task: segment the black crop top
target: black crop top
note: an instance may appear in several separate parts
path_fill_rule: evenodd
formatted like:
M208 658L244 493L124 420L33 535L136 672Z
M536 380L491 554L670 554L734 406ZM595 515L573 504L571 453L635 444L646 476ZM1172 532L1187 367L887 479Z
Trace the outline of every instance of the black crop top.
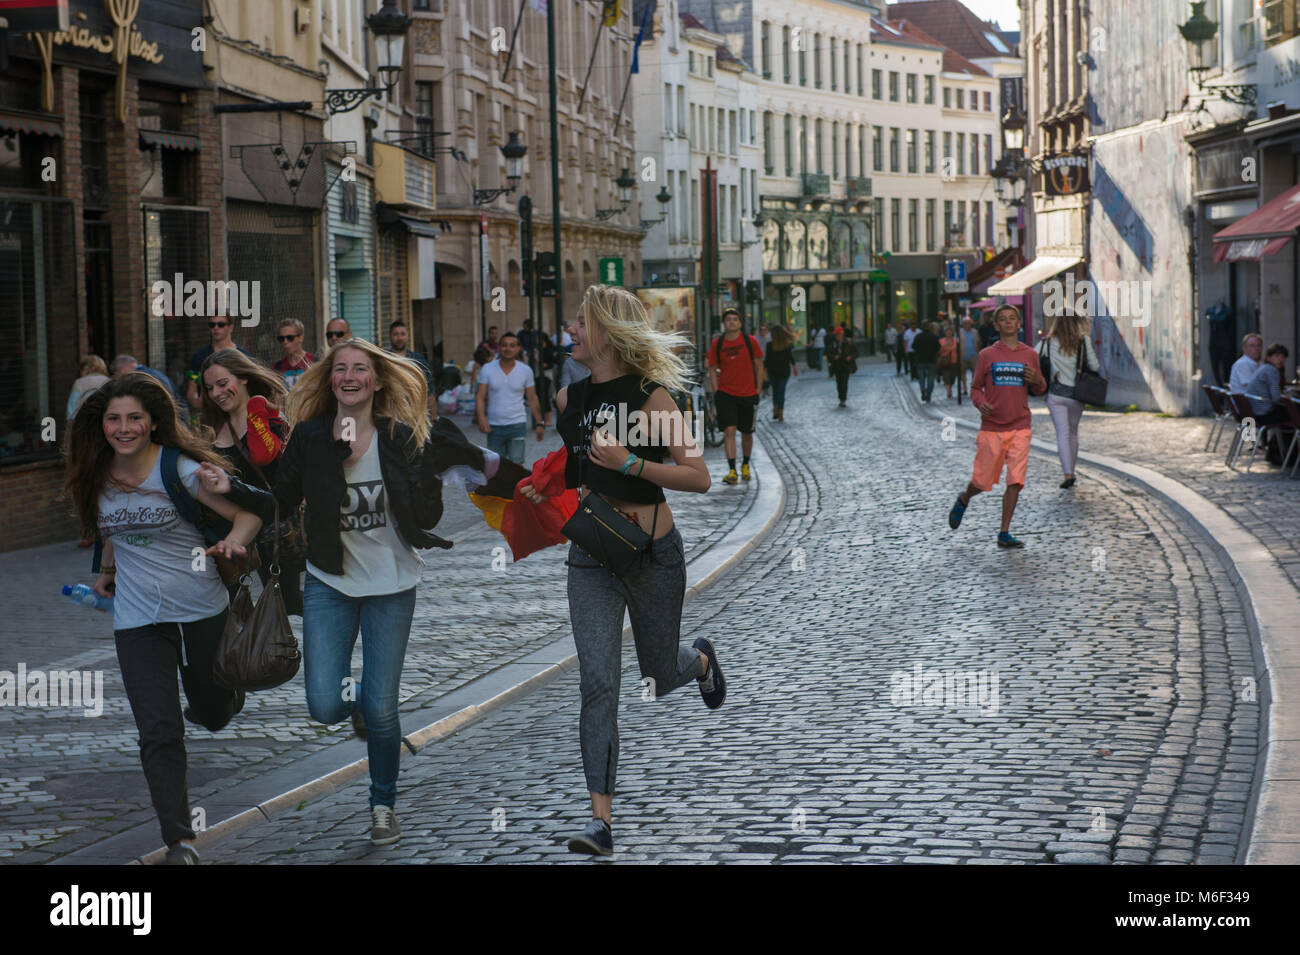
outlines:
M611 433L618 437L620 443L646 461L661 462L665 460L671 435L667 421L658 422L642 409L657 384L643 380L639 375L624 375L606 382L594 383L589 377L568 386L565 410L558 416L557 427L568 451L565 472L566 487L576 488L583 484L592 490L622 501L638 504L653 504L666 500L662 487L644 479L621 474L615 470L596 465L587 458L593 426L598 418L609 420Z

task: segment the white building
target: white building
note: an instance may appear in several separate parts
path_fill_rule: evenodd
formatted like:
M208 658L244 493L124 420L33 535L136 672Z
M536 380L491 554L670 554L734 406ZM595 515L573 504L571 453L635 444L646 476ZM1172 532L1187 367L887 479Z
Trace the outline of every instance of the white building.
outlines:
M655 13L653 34L643 41L634 109L641 209L644 215L666 215L663 222L650 226L642 247L643 279L647 284L699 286L705 231L701 185L705 170L716 170L716 219L721 283L726 289L715 298L714 316L725 306L744 302L745 281L758 282L762 261L753 230L760 149L757 121L757 77L752 69L730 52L719 35L704 29L693 16L679 14L677 0L662 0ZM665 210L655 199L665 187L671 198Z

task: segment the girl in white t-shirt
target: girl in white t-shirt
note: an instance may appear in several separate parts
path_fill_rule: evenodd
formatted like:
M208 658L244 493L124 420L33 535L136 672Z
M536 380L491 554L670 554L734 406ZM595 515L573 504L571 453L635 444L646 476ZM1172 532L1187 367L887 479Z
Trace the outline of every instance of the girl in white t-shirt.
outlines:
M78 410L68 434L66 492L75 505L84 536L103 540L102 562L93 589L102 596L114 596L114 636L123 683L139 733L142 764L167 848L167 864L197 864L186 783L185 727L177 685L178 668L188 704L184 717L214 732L222 729L243 706L243 694L215 684L211 664L225 624L228 599L214 560L194 571L194 549L228 558L243 556L262 524L258 516L201 487L201 473L218 472L219 458L208 443L179 424L176 405L162 385L151 376L137 371L114 379L87 397ZM209 548L197 527L182 518L166 488L163 462L177 451L176 471L184 491L233 524L227 537Z

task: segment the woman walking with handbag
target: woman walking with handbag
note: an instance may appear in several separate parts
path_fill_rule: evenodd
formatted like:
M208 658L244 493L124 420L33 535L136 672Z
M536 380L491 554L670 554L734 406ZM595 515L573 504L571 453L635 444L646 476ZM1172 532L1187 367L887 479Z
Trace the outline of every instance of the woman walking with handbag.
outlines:
M95 593L114 598L114 637L124 687L138 729L142 765L167 849L166 864L198 864L186 785L185 727L177 686L177 667L189 706L184 715L213 732L223 729L243 706L244 694L221 687L213 680L212 663L227 617L228 596L214 561L202 561L196 571L193 550L229 558L241 556L260 528L260 518L207 489L200 477L216 470L221 460L206 441L179 424L176 404L156 378L137 372L114 378L84 400L68 431L66 492L74 504L84 536L102 540L102 558L97 550ZM226 538L209 547L200 529L183 518L174 496L187 494L231 523ZM263 511L270 498L237 483L230 496Z
M313 720L331 725L351 716L357 735L367 741L370 775L371 843L386 846L401 838L395 811L402 739L398 713L398 695L422 562L415 548L450 548L452 544L430 533L442 515L441 479L434 468L426 384L418 365L357 338L341 342L302 376L289 397L288 414L294 426L277 472L276 493L282 512L291 512L306 500L307 558L303 616L304 666L308 707ZM359 633L362 640L363 667L360 681L352 679L351 658Z
M771 329L770 342L764 353L764 363L768 379L772 383L773 421L783 421L783 412L787 384L791 376L798 376L797 364L793 355L793 339L785 325L776 325Z
M1060 487L1068 489L1075 485L1075 469L1078 453L1078 427L1084 405L1075 395L1076 378L1081 370L1100 372L1100 364L1089 337L1090 321L1086 316L1060 315L1053 318L1044 343L1040 348L1041 355L1049 364L1049 386L1046 402L1055 428L1059 457L1064 474Z
M279 460L289 436L289 426L279 413L289 392L281 377L236 350L216 351L204 361L201 372L199 421L215 434L214 450L226 460L226 470L269 492L274 492ZM268 524L259 535L255 545L261 560L257 571L264 587L270 577L276 537L280 541L279 577L286 613L300 616L303 611L301 581L306 562L300 523L296 509L276 526Z
M595 284L587 290L571 331L574 343L572 358L591 369L591 376L557 393L558 427L567 451L565 487L580 488L580 507L563 531L572 541L568 562L568 599L581 676L580 741L593 818L585 829L568 840L571 851L612 856L611 810L618 756L617 708L621 672L623 613L630 613L640 671L657 697L696 679L706 706L716 710L725 700L726 687L712 642L699 637L690 649L678 643L686 580L683 544L662 489L703 493L711 486L708 470L669 392L689 390L688 369L674 350L686 343L680 336L655 330L637 296L623 289ZM629 435L626 448L602 430L602 424ZM528 482L518 490L537 504L545 499ZM650 427L637 428L642 412L648 416Z

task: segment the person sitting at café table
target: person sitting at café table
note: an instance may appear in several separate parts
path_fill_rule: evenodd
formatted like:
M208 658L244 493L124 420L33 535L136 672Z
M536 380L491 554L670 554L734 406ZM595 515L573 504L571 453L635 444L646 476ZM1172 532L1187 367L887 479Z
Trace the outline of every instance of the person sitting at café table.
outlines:
M1291 419L1286 406L1282 404L1282 390L1283 372L1289 353L1284 345L1276 343L1269 346L1258 369L1247 385L1245 392L1255 416L1256 427L1288 423ZM1277 464L1281 463L1280 443L1275 439L1269 442L1268 461Z
M1242 340L1243 353L1233 364L1230 371L1229 391L1236 394L1243 394L1249 391L1248 385L1262 364L1261 355L1263 348L1263 338L1257 333L1248 333Z

